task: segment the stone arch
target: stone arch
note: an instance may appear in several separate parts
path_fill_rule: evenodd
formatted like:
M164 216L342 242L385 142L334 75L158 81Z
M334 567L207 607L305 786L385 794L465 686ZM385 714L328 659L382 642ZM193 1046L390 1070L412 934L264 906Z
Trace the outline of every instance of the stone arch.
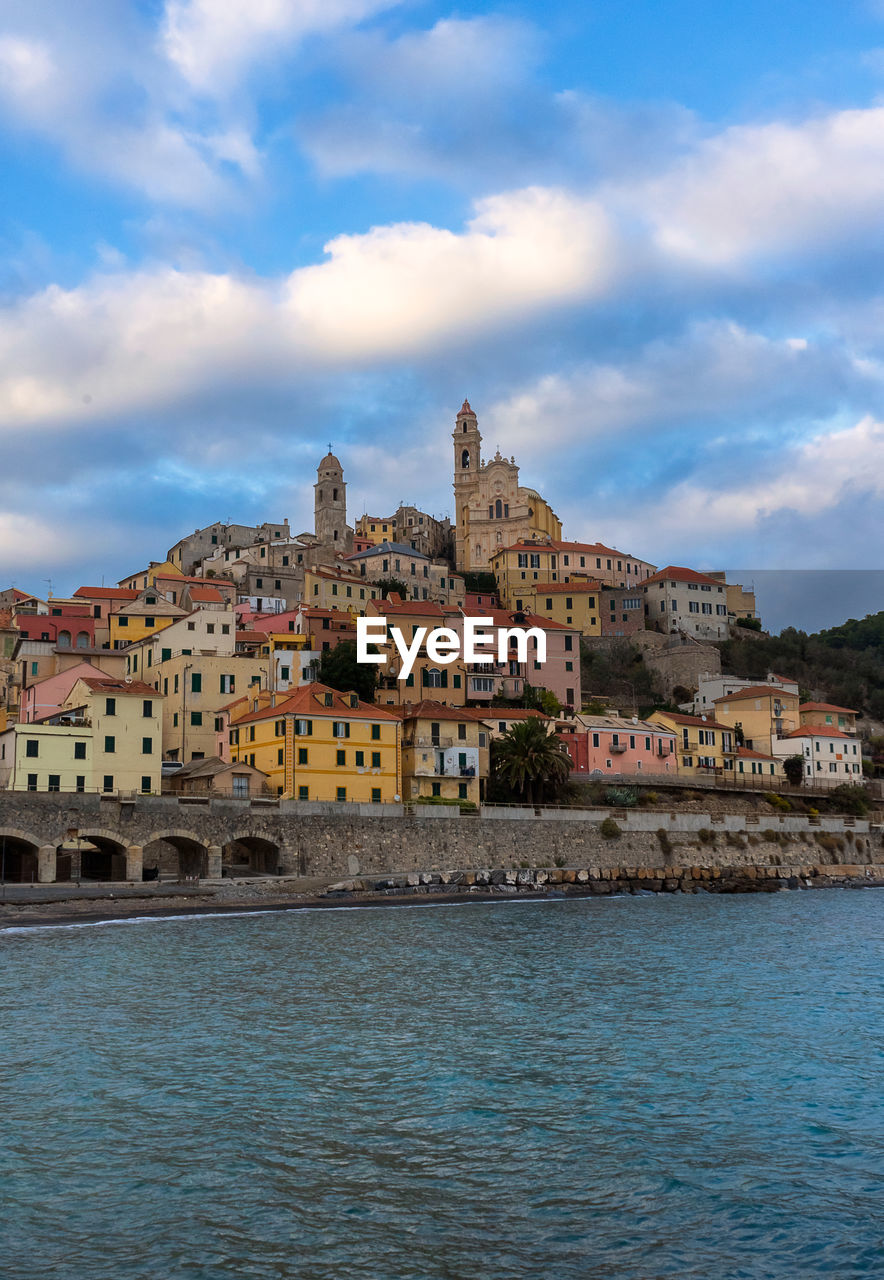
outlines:
M177 828L154 831L144 841L143 865L145 878L171 878L180 879L203 878L209 874L210 843L191 831Z
M31 833L15 828L0 828L0 882L22 883L38 880L38 853L43 843Z
M119 833L100 828L90 828L77 831L77 835L66 842L77 847L71 854L71 876L80 879L103 881L125 881L128 877L127 872L129 844Z
M230 874L274 875L278 872L281 861L281 848L277 842L246 831L236 835L222 847L222 866Z

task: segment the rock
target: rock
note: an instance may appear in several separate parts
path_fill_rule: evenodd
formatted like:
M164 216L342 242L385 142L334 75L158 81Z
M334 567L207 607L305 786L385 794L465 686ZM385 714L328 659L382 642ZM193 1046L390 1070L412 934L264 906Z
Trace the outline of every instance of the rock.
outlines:
M428 885L434 883L434 877L431 873L425 872L420 874L420 883L424 885Z
M563 882L571 884L575 883L576 879L576 870L568 868L563 871Z
M679 886L679 881L673 877L668 877L663 880L662 885L664 892L676 892Z
M522 886L532 885L534 879L532 871L529 869L520 869L516 876L516 884Z
M610 881L600 880L595 880L591 882L591 892L595 894L603 895L612 893L612 885Z
M475 877L475 885L486 886L490 884L492 879L492 874L490 870L483 869L476 872Z
M421 880L419 873L415 872L409 872L406 877L406 883L408 887L416 887L420 884Z
M561 868L555 868L550 870L548 879L550 884L559 884L563 883L564 873Z
M327 893L344 893L355 892L357 882L350 880L345 880L328 886Z
M589 871L585 869L579 869L576 874L576 881L579 883L585 883L589 881Z
M515 886L517 883L517 872L514 870L506 870L504 873L504 883L508 886Z
M473 887L477 882L476 877L476 873L469 871L465 871L462 875L460 883L461 883L467 887Z
M549 872L545 869L537 869L534 873L534 877L535 883L539 885L546 884L549 879Z

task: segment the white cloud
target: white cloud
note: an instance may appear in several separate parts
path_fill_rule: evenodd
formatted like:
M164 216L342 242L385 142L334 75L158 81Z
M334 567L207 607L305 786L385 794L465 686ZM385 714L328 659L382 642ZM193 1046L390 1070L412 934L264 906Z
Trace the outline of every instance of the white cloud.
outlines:
M287 290L286 309L316 354L340 357L402 356L426 349L431 342L464 337L551 306L600 295L609 288L615 271L616 243L600 207L562 191L533 188L479 201L476 214L461 235L425 224L401 224L373 229L363 236L340 236L325 246L331 260L293 273Z
M193 88L208 93L225 92L244 74L255 60L278 54L280 49L313 34L328 32L349 24L355 24L378 12L395 6L401 0L167 0L162 27L162 43L167 56Z
M370 358L396 360L446 342L459 343L484 330L608 287L614 250L604 219L594 206L554 191L531 190L484 201L462 235L423 224L395 225L332 241L327 262L298 270L279 284L195 271L160 270L105 275L70 291L53 286L0 312L0 422L11 426L87 418L166 402L217 380L326 366Z
M779 122L731 128L707 140L660 178L611 196L614 201L622 200L635 214L644 209L656 240L667 256L723 266L744 258L807 247L846 236L864 222L879 221L884 207L884 106L835 112L795 124Z

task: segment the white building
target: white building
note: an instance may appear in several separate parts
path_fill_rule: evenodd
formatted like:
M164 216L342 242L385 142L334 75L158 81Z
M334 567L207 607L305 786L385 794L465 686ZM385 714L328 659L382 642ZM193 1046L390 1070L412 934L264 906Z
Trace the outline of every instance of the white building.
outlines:
M660 570L642 584L644 595L646 627L670 634L681 632L701 640L725 640L729 634L729 626L726 584L686 567L669 566Z
M772 754L781 759L802 755L804 762L806 785L819 788L833 787L847 783L857 783L862 781L861 740L832 727L803 726L781 737L772 739Z

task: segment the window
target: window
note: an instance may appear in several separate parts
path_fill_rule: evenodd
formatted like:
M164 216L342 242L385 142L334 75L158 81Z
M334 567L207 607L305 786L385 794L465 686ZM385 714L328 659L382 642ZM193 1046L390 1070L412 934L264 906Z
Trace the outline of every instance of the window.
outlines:
M150 776L142 776L141 781L141 792L144 794L150 793L152 788Z
M220 692L223 694L231 694L235 692L235 682L234 677L231 673L230 675L220 675Z
M82 793L85 791L85 777L77 775L75 782L75 788L77 792Z
M119 627L128 627L128 623L129 621L128 617L122 616L118 616L117 620Z
M356 767L364 767L364 751L357 750L355 754L355 763Z
M441 796L441 782L432 782L431 785L432 796L437 797Z
M57 792L60 791L60 775L48 774L48 790Z
M27 789L30 791L36 791L38 784L38 774L27 774Z
M143 708L142 712L143 718L152 718L153 714L152 704L152 700L143 700Z
M105 715L110 716L115 715L116 711L116 702L115 698L107 698L105 702Z
M312 736L312 720L300 719L296 719L294 723L295 727L295 734L299 736Z
M152 754L153 748L151 737L144 737L142 740L142 754Z
M342 767L346 765L346 750L337 750L336 755L336 767Z
M86 742L74 742L74 759L86 759Z
M114 788L114 780L112 775L105 775L103 779L103 790L105 793L112 792Z
M371 788L371 803L381 803L381 788Z
M38 757L39 753L39 740L26 740L26 756L32 758Z
M381 768L381 752L372 752L371 761L371 768Z
M309 799L309 787L301 785L298 789L298 796L299 800L305 801Z
M105 736L104 743L104 747L105 753L110 754L115 753L115 736Z
M371 740L380 740L381 736L381 728L380 724L372 724L371 729Z
M349 738L350 734L350 726L348 722L333 722L333 736L339 738Z
M201 693L201 673L191 673L191 693Z
M336 800L339 802L345 802L347 799L347 794L346 787L337 787L336 792Z

